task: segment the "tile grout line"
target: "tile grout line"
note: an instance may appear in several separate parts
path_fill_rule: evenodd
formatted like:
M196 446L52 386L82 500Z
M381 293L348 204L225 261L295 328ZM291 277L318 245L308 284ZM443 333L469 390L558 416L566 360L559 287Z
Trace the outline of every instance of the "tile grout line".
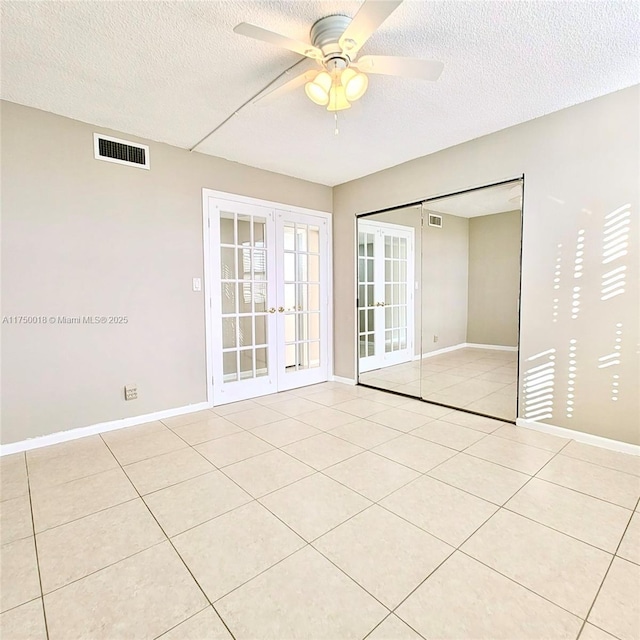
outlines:
M576 617L580 618L571 612L568 611L556 603L541 595L510 577L503 574L498 570L471 556L462 550L462 546L469 540L497 514L503 509L503 506L498 506L495 512L485 520L468 536L463 540L445 560L441 563L418 585L393 609L394 614L400 606L412 595L457 551L497 573L512 582L541 598L549 602L555 606L566 611ZM531 476L524 486L535 476ZM448 542L449 546L453 546ZM550 462L550 459L545 465Z
M167 540L161 540L146 547L119 559L109 563L97 569L91 571L77 578L75 578L49 591L44 595L48 596L61 590L72 584L79 582L85 578L96 574L103 570L114 566L123 561L134 557L154 547L164 544Z
M541 481L553 484L560 487L600 501L615 506L629 510L629 507L612 502L603 498L592 495L571 487L566 486L545 478L539 478L537 474L552 461L557 455L561 453L562 449L554 453L554 454L535 474L531 475L524 472L514 470L509 467L503 467L503 465L500 465L491 461L478 458L479 459L484 461L524 475L529 475L531 479L535 477L535 478ZM446 481L441 479L434 476L428 476L441 482L475 497L479 498L497 506L502 507L501 503L500 505L475 494L471 493L467 490L457 486L453 485ZM435 467L430 470L423 475L428 475L437 467ZM439 466L454 458L453 457L448 460L446 460L438 465ZM516 492L516 493L520 491L525 485L523 484ZM567 446L567 445L574 440L571 440L565 444L563 448ZM466 450L462 450L458 453L464 453ZM526 481L525 484L528 484L529 480ZM514 493L509 499L509 500L513 497ZM593 465L598 467L601 465ZM477 458L477 456L472 457Z
M314 551L318 553L334 566L338 570L343 574L352 582L360 588L364 590L364 591L378 602L386 609L391 612L389 608L381 602L372 594L364 587L359 583L351 576L345 572L342 568L337 565L329 558L312 544L314 542L331 531L344 524L358 515L378 503L373 501L369 498L349 487L325 474L320 470L314 469L314 473L305 476L285 485L266 494L260 496L254 499L260 506L264 508L273 516L289 529L302 540L306 544L301 547L272 565L257 574L240 585L239 585L227 593L216 600L215 602L217 602L243 586L249 582L253 581L255 579L259 576L268 571L282 562L296 553L307 547L311 547ZM322 475L332 481L337 482L343 486L348 490L352 491L358 495L359 495L367 500L371 503L356 513L352 514L349 518L339 523L330 529L324 532L319 536L308 542L308 541L304 538L287 523L284 521L266 505L261 502L261 499L269 495L277 492L285 488L293 485L317 474ZM274 447L275 449L280 451L289 457L297 461L299 461L295 457L278 447ZM398 490L402 488L413 481L419 478L413 478L403 485L396 490ZM222 468L217 469L236 484L234 480L228 476L224 472ZM370 450L366 449L351 457L356 457L356 456ZM220 516L216 516L208 520L207 521L208 523ZM246 492L244 488L238 485L242 490ZM405 432L400 432L398 437L404 433ZM192 529L196 527L201 525L194 525ZM379 499L381 500L384 499L386 495ZM428 532L424 531L429 535L433 535ZM198 454L202 455L199 451ZM320 435L319 433L314 435ZM339 462L335 464L341 464ZM335 466L334 464L329 466ZM326 431L322 433L327 433ZM264 453L269 453L268 451ZM258 455L263 455L262 453ZM231 466L230 464L226 466ZM249 504L248 502L244 504ZM223 513L219 515L224 515ZM203 522L199 524L204 524ZM251 494L249 494L252 498Z
M358 587L363 590L371 597L375 599L382 606L389 611L389 615L391 615L391 612L389 608L381 602L377 598L361 585L352 577L348 574L341 568L334 563L334 562L318 549L311 544L334 529L340 526L376 504L375 502L365 496L328 476L322 473L322 470L318 470L310 466L315 472L308 475L298 479L279 488L260 496L252 499L257 503L285 526L289 529L305 543L303 546L297 549L283 558L277 562L261 571L257 574L236 587L214 601L217 602L226 597L230 594L257 578L290 557L307 547L311 547L315 552L319 554L329 562L346 577ZM287 523L283 520L266 505L261 502L261 499L267 496L277 492L287 487L291 486L308 478L312 477L317 474L322 475L330 480L337 482L343 486L347 489L368 500L372 504L369 504L365 507L345 520L339 523L327 531L318 536L311 541L307 541L301 534L296 531ZM273 445L275 450L278 450L282 453L303 464L306 464L296 458L290 454L279 447ZM218 470L235 483L235 481L231 478L224 472L222 468L218 468ZM350 457L354 457L369 450L367 449L362 449L364 450ZM216 516L208 520L205 522L210 522L214 520L220 516ZM244 488L239 485L238 485L243 491L247 492ZM315 434L309 437L314 437L321 434ZM196 525L191 528L194 528L201 525ZM322 433L329 433L327 432L322 430ZM411 482L417 478L415 478L408 482ZM402 433L398 434L402 436ZM335 464L341 464L339 462ZM251 494L249 494L252 498ZM385 618L389 616L385 616Z
M584 618L578 615L546 597L538 593L529 587L520 583L516 580L504 574L496 568L492 567L481 560L470 555L460 548L462 545L457 549L462 553L468 557L480 563L499 574L547 601L583 621L577 636L578 639L585 624L592 607L595 602L613 561L617 554L617 550L621 544L633 514L632 510L627 526L620 539L616 548L616 553L612 554L591 545L592 547L611 555L609 566L602 579L590 608ZM518 493L532 480L536 478L537 474L541 471L556 457L561 454L562 450L570 444L571 440L570 440L534 475L513 494L509 500L510 500ZM530 520L540 525L572 538L572 537L565 533L538 521L531 519ZM494 516L502 510L509 511L504 505L501 505L497 511L484 522L482 526L486 525ZM462 544L465 544L471 537L470 535ZM478 529L471 535L475 535Z
M513 583L551 604L581 621L584 622L584 618L580 615L555 602L548 597L539 593L530 587L519 582L512 577L489 565L485 562L471 555L462 549L458 549L459 552L468 558L482 565Z
M626 534L632 519L634 513L640 503L640 499L638 499L634 509L628 519L627 524L624 530L613 555L612 556L609 564L591 604L584 619L577 637L579 639L581 635L593 608L595 605L616 557L621 558L618 554L619 549ZM611 633L608 630L607 633Z
M193 614L184 620L178 623L172 627L163 632L157 636L154 637L154 640L161 640L161 638L172 631L178 627L182 624L187 622L187 621L191 620L200 614L208 610L211 605L210 603L201 610Z
M367 640L371 635L377 629L386 621L391 618L397 618L401 623L405 625L410 629L417 635L420 640L427 640L424 636L417 631L417 630L404 620L400 618L392 611L372 629L364 636L362 640Z
M79 521L85 518L93 516L113 508L118 507L138 499L137 497L133 497L97 510L61 523L36 532L36 535L41 535L59 528Z
M294 481L262 496L256 499L261 506L266 509L275 517L284 524L303 540L307 544L304 546L309 546L322 556L342 573L351 581L373 598L389 611L391 616L391 609L381 602L363 586L336 564L321 551L312 544L319 539L357 516L373 506L378 504L379 501L374 501L359 492L337 480L323 473L324 470L314 470L314 473ZM260 501L263 498L280 490L293 485L317 474L322 475L330 480L336 482L342 486L367 500L372 502L363 509L353 514L348 518L326 531L309 542L306 541L302 536L270 509ZM282 562L285 558L266 569L229 592L230 593L250 582L256 578L281 562ZM392 493L403 488L423 475L425 475L419 472L420 476L417 478L413 478L390 493L379 499L382 500ZM414 524L407 521L411 525L417 528L439 540L437 537ZM281 450L281 452L295 459L292 455L285 451ZM301 550L306 547L302 547L291 554L287 558ZM451 545L442 540L440 541L451 546ZM362 452L355 455L361 455L364 451ZM368 448L365 451L371 452ZM336 463L336 465L342 463L341 462ZM225 597L229 594L224 594L226 595L221 597ZM399 434L403 435L404 431ZM384 509L392 513L388 509ZM328 468L335 465L330 465ZM389 616L385 616L385 618ZM370 631L367 635L369 635Z
M401 490L404 487L414 481L419 479L421 477L426 476L431 477L427 474L436 467L433 467L433 468L427 471L428 472L424 472L416 471L420 474L418 477L419 478L415 478L409 481L405 484L391 492L391 493L384 496L377 501L370 501L373 503L364 508L364 509L353 515L351 517L344 521L340 523L331 529L314 539L314 541L308 543L302 538L301 538L305 543L305 545L299 549L292 553L295 553L300 550L301 550L307 546L312 546L316 551L325 557L324 554L323 554L314 547L313 547L312 542L313 542L321 537L325 535L337 527L340 526L352 518L357 516L360 512L361 513L369 508L375 504L380 506L386 510L389 511L387 508L382 505L379 505L379 502L387 497L388 497L397 491ZM267 507L260 502L260 499L277 491L286 487L286 486L290 486L300 481L305 478L300 478L288 484L283 486L278 489L273 490L275 491L270 492L264 496L260 496L259 498L255 498L249 494L248 495L253 499L247 503L243 503L245 504L235 508L241 508L239 507L244 506L251 503L252 502L258 502L261 506L269 511L269 513L270 513L286 526L293 531L300 537L299 534L292 529L275 514L268 509L268 507ZM196 450L194 445L191 445L184 440L184 439L179 436L179 434L176 434L171 427L168 426L163 423L163 426L170 430L175 435L182 440L184 441L187 446L192 448L193 449L210 464L212 464L212 465L213 469L210 471L209 471L205 473L209 473L214 470L218 470L219 471L238 486L246 493L248 492L238 485L237 484L233 479L226 475L222 469L214 465L213 465L210 460L209 460L198 451ZM283 450L282 447L287 446L288 446L295 443L287 443L286 445L276 446L275 446L271 443L265 440L259 436L255 434L251 434L258 438L266 442L271 446L272 446L274 450L279 450L283 453L284 453L290 457L297 460L297 459L286 451ZM313 434L307 438L303 438L300 440L294 442L299 442L318 435L321 433L325 433L328 435L333 435L333 437L335 437L350 443L351 444L356 444L344 439L337 435L331 433L332 430L328 430L326 431L322 430L318 430L321 432L319 433ZM363 450L359 452L353 456L352 457L359 455L365 451L368 451L375 454L375 455L379 455L384 458L386 457L384 456L383 456L377 452L371 450L375 448L375 446L382 446L380 445L385 443L381 443L379 444L378 444L373 447L369 447L365 448L366 447L361 447L362 449ZM335 482L338 482L339 484L343 484L338 481L323 473L324 469L319 469L321 470L315 469L314 468L314 473L311 473L310 475L304 477L307 478L311 477L316 474L315 473L319 473L329 478ZM507 503L506 502L502 505L496 505L498 508L494 514L487 519L487 521L483 522L480 526L479 528L485 525L492 516L499 511L504 508L505 510L510 511L503 505ZM400 430L396 430L398 434L398 435L390 440L391 441L398 438L403 435L410 435L412 431L407 432L401 431ZM429 416L429 420L422 425L421 426L415 428L417 429L433 421L440 420L440 418L434 418ZM521 488L516 491L517 494L526 484L542 470L542 467L538 472L529 478ZM437 536L434 536L429 532L414 524L415 523L409 523L413 526L424 531L435 538L437 538ZM338 567L337 568L343 573L351 580L357 584L362 588L364 588L352 578ZM292 419L297 420L297 416L289 416L285 414L283 414L283 419ZM237 426L245 432L251 433L252 429L248 429L245 427L240 426L242 425L235 425ZM562 449L559 451L554 453L554 454L550 460L542 466L544 467L547 464L559 454ZM355 422L359 420L363 420L368 421L368 418L362 418L358 416L355 416L353 422ZM334 406L328 405L321 405L321 403L316 403L320 406L322 406L326 408L335 409L335 405ZM465 450L458 451L458 450L451 449L456 452L448 459L453 459L457 453L461 453ZM350 487L349 487L346 485L341 485L344 486L348 489L359 495L363 495L361 494ZM491 434L484 432L477 431L480 433L484 433L484 436L480 438L480 440L478 442L487 437L485 436L491 435ZM136 488L136 492L138 493L138 497L140 497L145 504L146 507L146 502L145 502L143 497ZM164 534L168 541L169 540L171 543L171 539L166 534L162 528L163 527L160 527ZM391 405L385 410L392 409L400 408L402 407L395 406L391 406ZM534 446L534 448L539 448L532 445L526 445L523 443L521 443L514 441L511 442L516 442L516 444L519 444L525 446ZM344 411L340 409L336 409L337 410L347 414L353 417L353 414L349 414L349 413ZM126 472L123 466L117 461L121 469ZM144 458L143 460L148 460L158 456L152 456L149 458ZM399 517L407 522L410 522L408 521L407 521L403 518L397 514L393 514L397 517ZM175 483L172 485L168 485L170 486L174 486L177 484L179 484L185 481L180 481L182 482ZM382 426L393 429L393 427L388 427L388 425L380 425ZM570 439L564 446L566 447L571 441ZM222 417L224 419L228 419L228 416L219 416ZM433 443L436 444L439 446L445 446L446 448L446 445L442 445L438 443ZM488 461L486 462L490 462L494 464L498 464L498 466L502 466L497 463L493 463L492 461ZM358 396L354 395L354 399L359 399ZM590 463L592 464L596 464L596 466L603 466L596 463ZM343 460L334 464L339 464L342 462L344 462L344 460ZM253 427L253 429L257 428L264 425L258 425L258 427ZM329 559L327 557L327 560L333 564L333 562ZM244 460L250 459L251 457L255 457L256 456L252 456L249 458L245 458ZM459 490L464 491L464 490L458 488L458 487L454 487ZM32 514L32 527L33 525L33 512ZM171 452L165 452L165 454L168 453L173 453L173 451L169 451ZM370 500L371 499L366 497L366 496L362 496L364 497L368 500ZM208 520L207 522L212 520L216 518L215 517L213 518ZM383 621L389 617L390 616L386 616L383 620ZM394 463L398 464L397 461L393 460ZM406 467L413 470L414 472L415 470L410 467ZM450 546L452 546L448 543L446 543L446 541L442 541L444 542ZM313 428L317 428L312 425L308 425L308 426L312 426ZM424 438L425 441L430 442L432 442L426 439L425 439ZM249 581L253 579L258 576L254 576L254 578L251 578ZM375 423L374 421L370 421L373 422L378 425L381 423ZM220 438L215 438L212 440L216 440ZM289 557L294 554L290 554L290 555L286 557ZM302 422L303 424L307 424L302 421L299 422ZM328 468L335 465L330 465L330 467L325 467ZM177 554L177 550L173 547L176 552ZM277 409L272 409L275 411L277 411ZM155 520L155 516L152 515L154 514L150 514L154 517ZM476 534L474 530L474 534L470 534L472 535ZM463 543L466 542L466 538L465 541L461 544L465 544ZM347 424L347 425L352 423L344 423ZM505 468L510 469L509 467L505 467ZM498 430L501 427L497 427ZM105 444L108 448L108 444L107 446L105 441ZM160 489L156 491L159 491L163 489ZM267 569L264 570L267 571L270 567ZM208 598L206 600L210 602ZM334 427L337 428L339 428L340 424L338 427ZM200 444L205 444L203 443L197 443ZM110 508L112 507L107 507L107 509ZM506 439L504 440L510 440L508 439L504 438ZM139 461L136 462L141 462L142 460ZM437 480L441 482L443 481L439 480ZM273 424L271 423L266 423L269 424ZM178 425L181 426L185 426L183 425ZM413 436L416 437L420 437L418 436ZM211 442L209 441L204 441L207 442ZM357 446L361 446L359 445L354 445ZM543 450L541 447L540 450ZM163 454L158 454L161 455L165 455ZM218 514L221 515L225 515L223 514ZM196 526L200 526L198 525L193 525ZM210 604L213 606L213 603ZM232 415L234 414L230 414L228 415ZM422 414L418 414L416 415L420 415ZM441 416L441 418L443 417L445 416ZM459 425L457 426L461 426L463 425ZM262 454L258 454L256 455L260 455ZM241 462L243 461L239 461L237 462ZM198 477L200 476L196 476L194 477ZM162 488L166 488L168 487L164 487ZM475 494L471 494L469 495L473 495ZM590 494L586 494L584 495L588 495ZM148 505L147 508L148 509L149 509ZM230 512L226 512L224 513L228 513ZM203 524L205 523L201 523L199 524ZM558 533L562 533L564 532L560 532ZM563 535L567 535L569 534L565 534ZM181 557L179 553L178 555ZM192 576L193 578L193 574L191 574ZM516 584L520 584L518 583L516 582ZM205 593L205 597L206 599L206 595ZM455 423L451 423L454 424L455 426ZM491 569L494 570L495 572L495 569ZM246 584L246 581L245 583L242 584ZM499 418L498 421L500 421ZM512 580L509 578L508 578L508 579ZM364 589L365 591L367 590L365 589ZM367 593L369 593L368 590ZM217 415L219 414L214 414ZM193 424L195 423L190 423ZM232 423L235 424L237 423ZM465 427L468 428L470 427ZM229 434L232 435L234 434ZM226 436L221 436L224 437ZM471 446L473 445L468 445ZM549 450L544 450L547 451ZM136 463L131 463L134 464ZM401 464L403 463L398 463ZM402 465L405 466L407 465ZM96 474L91 474L94 475ZM203 475L205 474L200 474ZM530 474L525 474L528 475ZM150 492L153 493L155 492ZM473 496L476 497L478 496ZM112 505L115 506L117 505ZM394 512L389 512L392 513ZM218 517L220 516L215 516ZM65 524L67 523L62 523ZM541 524L543 523L538 523ZM542 525L545 526L547 525ZM548 527L551 528L553 527ZM183 533L185 532L180 532ZM35 537L35 532L34 535ZM184 559L183 562L184 564ZM279 561L280 562L283 560ZM278 564L280 563L275 563ZM274 566L276 565L271 565ZM429 577L428 575L427 578ZM195 576L194 579L195 581ZM524 585L519 585L522 586ZM241 587L236 587L239 588ZM538 595L540 594L535 594ZM224 597L226 596L221 596ZM555 605L558 606L560 605ZM198 614L193 614L196 615ZM571 614L574 615L576 614ZM414 431L415 429L414 430L411 430Z
M194 529L199 526L212 521L224 515L249 504L256 503L267 511L304 543L302 546L296 549L279 560L275 563L267 567L255 575L229 591L219 598L212 602L205 593L207 600L214 609L231 635L235 639L222 615L215 608L214 603L218 602L243 586L252 581L295 554L307 547L311 547L311 543L304 538L287 523L260 501L260 499L270 494L268 493L263 495L264 496L255 497L224 472L221 468L213 466L228 479L249 496L253 499L226 512L213 517L186 530L175 535L177 536ZM298 479L282 487L271 492L270 493L273 493L288 486L290 486L306 478L311 477L317 473L317 470L313 470L316 472ZM172 543L174 549L187 568L193 579L197 581L191 572L185 561ZM192 447L202 458L210 462L203 454ZM296 460L297 460L285 452L281 451L283 453ZM204 594L204 591L198 582L198 585ZM172 542L171 538L167 537L171 543Z
M24 452L24 461L27 478L27 487L28 491L31 516L31 523L33 534L33 538L34 550L36 558L36 566L38 574L38 579L40 590L40 596L46 636L47 640L49 640L49 631L43 590L39 556L38 549L38 543L35 528L35 522L33 510L33 504L31 492L31 485L29 473L29 466L26 452Z
M176 548L173 542L164 529L140 494L137 488L131 483L138 496L162 532L176 554L201 592L205 599L214 610L227 630L233 640L237 640L229 628L226 623L215 608L202 587ZM111 450L107 442L103 440L104 444ZM119 462L122 471L126 474L126 473ZM179 624L185 621L186 619L180 622Z
M420 474L420 476L426 476L430 478L448 485L455 489L462 491L467 494L485 501L489 503L490 504L492 504L498 508L495 513L491 515L489 519L495 515L500 509L504 508L506 509L504 510L510 511L511 510L505 508L504 506L507 502L513 498L530 480L550 462L572 441L570 440L569 440L565 443L561 449L555 452L551 452L547 450L544 450L548 453L553 453L552 457L540 468L537 473L532 475L512 469L509 467L503 467L505 466L499 464L492 461L485 460L485 462L487 462L491 464L495 464L504 468L514 471L518 473L522 473L524 475L528 475L529 477L525 483L511 496L503 503L501 504L496 504L486 500L486 499L471 493L454 485L450 485L450 484L437 478L427 475L441 464L443 464L451 460L455 457L456 454L465 452L468 448L479 442L483 440L488 436L493 435L493 432L489 433L478 431L478 433L484 433L484 435L477 441L469 445L463 449L459 451L455 450L453 450L457 452L455 454L446 460L425 472L421 472L405 465L396 461L392 459L386 458L386 456L384 456L372 450L374 448L364 449L362 451L344 460L338 462L323 469L316 469L312 467L310 467L314 469L315 473L319 473L323 475L333 481L337 482L346 488L352 491L368 500L372 500L370 498L356 490L331 477L324 473L323 472L327 469L331 468L332 466L336 466L347 460L355 457L359 455L365 451L367 451L376 455L380 455L380 457L382 457L386 459L388 459L397 464L400 464L408 469L409 469ZM283 521L274 513L265 506L260 500L265 497L280 490L293 485L302 480L310 477L315 474L313 472L311 475L305 476L285 485L266 494L262 495L257 498L254 498L254 500L258 501L261 505L269 510L269 512L277 518L287 526L291 528L287 523ZM415 478L411 480L410 480L406 483L395 489L390 493L384 496L377 501L372 501L373 504L377 504L382 508L383 508L387 511L413 525L413 526L417 526L413 523L400 516L383 505L379 504L379 502L390 496L397 491L398 491L415 481L419 479L420 478ZM563 532L553 528L545 524L532 519L530 519L530 520L555 531L563 535L568 535ZM340 523L331 529L321 535L324 535L328 533L339 526L347 522L358 514L355 514L351 516L346 520ZM293 459L298 460L297 458L288 452L283 450L281 447L276 447L275 445L271 445L275 449L279 450L283 453L284 453L290 457L295 458ZM419 528L427 533L440 540L446 544L450 544L450 543L435 536L430 532L418 526L418 529ZM395 438L391 439L394 440L398 438L403 435L408 435L412 432L403 432L393 429L398 432L399 435ZM236 464L245 460L251 459L268 452L263 452L263 454L258 454L255 456L250 456L250 457L232 464ZM304 438L298 442L314 437L321 434L314 434L308 438ZM205 521L205 522L209 522L214 519L224 514L219 514L219 515ZM524 445L523 443L515 442L515 444L525 446L530 446L528 445ZM224 467L222 468L213 466L215 467L215 468L224 473L222 470ZM322 433L325 433L331 435L329 431L322 431ZM225 473L224 475L233 481L233 479ZM196 527L200 525L198 524L191 528L186 530L187 531ZM243 427L239 427L245 430L245 431L252 431ZM247 491L244 488L239 485L238 485L243 491ZM420 428L425 425L421 425L418 427L416 427L416 429ZM292 529L298 536L299 534ZM483 524L487 524L486 523L488 520L483 523ZM302 461L299 461L305 464L307 464ZM394 428L392 427L387 427L392 429ZM424 424L428 424L430 422L428 422ZM498 430L501 427L497 427ZM204 525L204 521L203 523L199 523ZM600 549L597 547L593 547L598 549ZM444 445L438 445L441 446L446 446ZM210 463L212 462L207 459ZM224 465L227 466L232 466L230 465ZM479 458L480 459L484 460L485 459ZM586 543L584 544L590 544L588 543L584 542ZM383 426L387 426L385 425L380 425ZM336 437L340 437L338 436L333 436ZM282 445L285 446L289 446L287 445ZM347 423L345 424L349 424L351 423ZM259 427L255 427L253 428L257 428ZM192 446L190 445L186 444L189 446ZM433 444L437 444L439 443L435 443ZM381 445L377 445L375 446L379 446ZM522 514L518 514L516 515L520 515ZM573 536L569 536L567 537L571 537ZM259 436L255 436L258 437L259 439ZM351 415L353 414L348 414ZM380 423L375 423L378 424ZM455 423L450 423L453 424ZM230 434L233 435L235 434ZM426 441L429 442L431 441ZM510 441L513 442L515 441ZM272 443L267 443L270 444ZM355 445L358 446L360 445ZM311 465L306 465L309 466ZM176 485L171 485L174 486ZM227 513L229 512L224 512ZM525 517L527 516L522 516ZM183 533L185 532L180 532ZM583 542L585 541L580 541ZM589 545L592 546L594 545Z

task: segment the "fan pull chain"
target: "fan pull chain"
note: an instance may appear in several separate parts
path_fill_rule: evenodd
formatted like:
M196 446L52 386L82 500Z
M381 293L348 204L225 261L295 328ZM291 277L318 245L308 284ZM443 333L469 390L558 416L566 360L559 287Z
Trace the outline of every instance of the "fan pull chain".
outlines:
M338 118L337 111L334 112L335 126L334 135L336 135L336 137L339 133L338 122Z

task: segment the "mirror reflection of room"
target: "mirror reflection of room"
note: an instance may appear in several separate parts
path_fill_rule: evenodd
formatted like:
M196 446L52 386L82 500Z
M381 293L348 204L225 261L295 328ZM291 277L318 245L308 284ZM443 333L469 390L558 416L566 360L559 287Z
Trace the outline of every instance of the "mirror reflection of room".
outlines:
M414 244L415 274L413 297L414 313L413 346L403 360L395 362L384 355L393 350L393 328L390 334L385 322L394 315L377 316L383 324L378 333L392 337L384 342L385 354L376 360L368 355L366 341L360 343L360 382L399 393L421 397L425 400L506 420L515 420L517 408L517 354L519 313L522 182L519 180L422 203L422 212L409 208L383 214L413 230L416 240ZM359 220L359 241L361 222L371 224L373 216ZM362 329L362 306L359 310Z
M423 205L422 255L422 324L421 394L423 399L507 420L515 420L517 411L517 373L521 237L521 208L522 182L518 181L428 202Z
M420 205L363 217L358 220L358 294L359 382L391 391L402 385L402 393L420 397L420 364L416 357L420 352L420 315L419 292L415 275L420 269L420 228L421 210Z

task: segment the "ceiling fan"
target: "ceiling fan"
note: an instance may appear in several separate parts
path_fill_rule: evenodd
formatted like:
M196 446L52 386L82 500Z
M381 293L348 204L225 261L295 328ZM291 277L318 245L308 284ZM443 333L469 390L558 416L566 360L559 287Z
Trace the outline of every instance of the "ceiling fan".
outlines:
M416 78L433 81L437 80L441 74L444 66L442 62L414 58L374 55L365 55L358 58L359 51L378 28L402 2L402 0L366 0L353 19L343 15L332 15L322 18L313 24L310 31L310 43L302 42L248 23L240 23L233 29L236 33L285 48L308 58L312 68L270 92L262 95L259 100L268 96L272 99L304 85L307 96L316 104L327 107L328 111L337 111L350 108L351 102L362 97L368 86L368 74L378 74Z

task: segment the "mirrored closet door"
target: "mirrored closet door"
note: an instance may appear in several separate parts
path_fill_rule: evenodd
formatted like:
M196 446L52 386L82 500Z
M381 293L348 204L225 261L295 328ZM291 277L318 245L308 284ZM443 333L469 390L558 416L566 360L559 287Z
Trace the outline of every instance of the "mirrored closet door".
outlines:
M358 219L358 323L359 383L368 385L458 409L511 421L516 419L522 206L522 180L515 180L444 197L431 199L418 205L367 215ZM393 240L384 241L385 228L395 226L404 230L410 240L406 260L401 245L395 258ZM384 264L387 260L406 261L406 280L402 261L395 272L396 266ZM384 313L388 305L398 308L398 312ZM405 330L408 343L402 343Z
M423 290L422 311L421 397L429 401L511 421L516 419L521 242L521 223L522 181L518 180L426 202L422 205L422 286Z

